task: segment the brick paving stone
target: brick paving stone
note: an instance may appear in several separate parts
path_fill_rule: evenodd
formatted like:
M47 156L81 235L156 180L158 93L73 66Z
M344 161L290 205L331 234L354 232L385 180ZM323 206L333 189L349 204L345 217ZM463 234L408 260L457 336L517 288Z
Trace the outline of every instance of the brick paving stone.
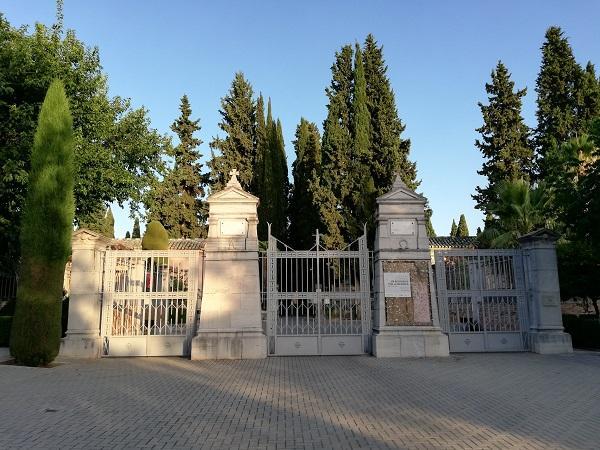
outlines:
M0 448L102 448L311 449L352 448L373 449L418 448L471 449L533 449L600 448L600 353L578 352L572 355L544 356L526 353L454 355L446 359L378 359L370 357L292 357L250 361L191 361L179 358L131 358L90 361L65 361L50 370L0 365Z

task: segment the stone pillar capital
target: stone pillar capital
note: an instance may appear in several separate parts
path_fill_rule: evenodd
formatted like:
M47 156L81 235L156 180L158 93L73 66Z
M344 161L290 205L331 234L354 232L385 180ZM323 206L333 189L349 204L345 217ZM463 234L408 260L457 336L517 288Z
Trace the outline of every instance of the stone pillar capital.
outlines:
M81 228L73 233L72 240L72 250L105 250L110 243L110 239L100 234L85 228Z

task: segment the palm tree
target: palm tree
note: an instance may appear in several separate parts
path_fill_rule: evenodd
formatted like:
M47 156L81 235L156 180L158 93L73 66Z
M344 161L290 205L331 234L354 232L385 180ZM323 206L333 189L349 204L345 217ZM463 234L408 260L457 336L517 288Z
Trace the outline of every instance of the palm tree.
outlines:
M499 182L496 189L498 201L491 205L491 212L496 218L492 225L484 230L480 238L481 245L496 248L507 248L517 246L519 237L542 227L548 227L546 218L549 205L551 201L551 192L543 182L533 186L523 179Z

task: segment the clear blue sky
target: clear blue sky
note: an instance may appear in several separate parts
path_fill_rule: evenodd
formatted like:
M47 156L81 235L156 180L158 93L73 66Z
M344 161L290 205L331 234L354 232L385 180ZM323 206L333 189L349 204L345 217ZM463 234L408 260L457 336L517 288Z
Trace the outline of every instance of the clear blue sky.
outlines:
M293 161L293 136L301 115L321 126L326 113L325 87L329 84L334 52L346 43L361 42L370 31L383 46L399 112L406 126L404 137L412 140L411 157L417 164L421 192L429 199L434 212L433 224L438 235L448 235L452 219L465 212L472 234L483 219L471 199L475 186L485 181L475 173L483 163L474 143L482 121L477 102L486 100L484 85L499 58L510 69L517 87L528 87L523 113L527 124L535 126L535 82L540 61L540 49L547 27L558 24L565 31L581 65L590 60L600 65L600 1L433 1L425 2L371 1L250 1L204 2L175 0L113 1L87 1L65 0L65 26L76 30L79 37L89 45L98 46L112 94L130 97L135 105L148 107L153 126L165 134L177 114L180 95L188 93L195 117L201 118L202 153L209 154L208 143L218 132L219 100L227 91L235 71L242 70L257 91L272 98L274 114L282 119L289 164ZM0 9L13 25L54 22L55 0L3 0ZM116 235L121 237L132 225L125 212L116 211Z

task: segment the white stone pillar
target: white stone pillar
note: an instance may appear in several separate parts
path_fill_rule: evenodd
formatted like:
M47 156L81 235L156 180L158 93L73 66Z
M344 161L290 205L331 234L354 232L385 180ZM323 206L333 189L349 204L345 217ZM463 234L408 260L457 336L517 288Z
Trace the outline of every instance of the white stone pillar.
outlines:
M69 299L69 312L67 336L61 340L60 356L80 358L100 358L102 349L102 340L100 332L101 310L102 277L104 268L104 257L109 240L101 235L86 229L79 229L73 234L72 243L72 263Z
M373 354L377 357L428 357L449 355L448 337L440 330L428 238L426 231L425 208L426 198L409 189L398 176L391 191L377 198L377 226L374 252L375 290L373 345Z
M237 171L231 171L232 177L225 189L210 196L207 200L209 204L209 230L205 246L203 290L199 325L197 335L192 339L191 360L215 359L248 359L265 358L267 354L266 339L262 328L259 277L259 269L257 227L258 221L257 212L258 198L244 191L236 178Z
M530 318L529 341L531 351L540 354L569 353L573 351L570 334L564 332L560 302L560 293L555 242L558 237L554 232L543 229L522 236L519 240L523 253L526 284Z

